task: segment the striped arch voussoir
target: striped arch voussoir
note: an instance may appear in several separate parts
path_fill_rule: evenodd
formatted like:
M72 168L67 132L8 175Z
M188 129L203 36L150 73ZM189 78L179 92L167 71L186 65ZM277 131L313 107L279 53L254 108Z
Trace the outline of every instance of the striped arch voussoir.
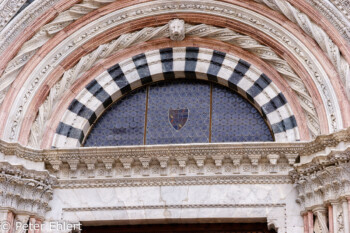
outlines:
M179 78L206 80L219 83L234 90L250 101L262 114L268 123L272 130L276 141L281 142L295 141L299 140L299 132L295 118L285 97L265 74L261 72L246 61L225 53L215 50L193 47L179 47L175 48L166 48L136 55L113 66L98 76L92 81L78 94L64 114L57 128L52 147L75 147L80 146L93 124L108 106L124 95L135 89L153 82L164 80L171 80Z

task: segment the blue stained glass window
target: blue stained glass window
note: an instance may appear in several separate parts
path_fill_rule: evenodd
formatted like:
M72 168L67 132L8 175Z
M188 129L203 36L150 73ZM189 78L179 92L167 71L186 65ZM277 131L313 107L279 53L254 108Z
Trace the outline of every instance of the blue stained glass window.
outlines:
M268 127L258 111L248 102L240 96L224 87L222 87L215 85L212 90L212 133L211 142L235 142L258 141L274 141Z
M228 88L205 82L183 80L183 81L164 82L147 86L127 95L115 103L97 120L85 142L84 146L106 146L156 144L197 143L221 142L273 141L273 137L266 123L258 111L246 100Z
M141 89L128 95L114 104L102 115L93 127L85 142L85 146L105 146L128 145L142 145L144 138L145 111L146 97L146 89Z

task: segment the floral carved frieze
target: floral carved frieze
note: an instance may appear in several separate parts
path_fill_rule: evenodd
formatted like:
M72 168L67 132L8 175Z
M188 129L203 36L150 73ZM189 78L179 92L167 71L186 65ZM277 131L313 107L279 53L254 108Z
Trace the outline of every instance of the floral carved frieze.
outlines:
M34 216L43 217L48 210L50 210L48 203L52 198L53 190L52 186L56 184L56 178L52 176L46 171L39 171L29 170L19 165L12 165L6 162L0 162L0 207L14 210L18 213L29 213Z

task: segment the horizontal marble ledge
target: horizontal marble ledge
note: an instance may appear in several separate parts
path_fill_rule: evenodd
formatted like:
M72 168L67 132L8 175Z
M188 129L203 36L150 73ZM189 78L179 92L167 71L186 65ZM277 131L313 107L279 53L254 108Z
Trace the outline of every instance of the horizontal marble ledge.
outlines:
M10 143L0 140L0 153L11 156L15 156L32 161L51 163L51 161L63 161L72 159L103 158L111 158L116 159L124 157L130 157L138 158L156 155L158 156L169 157L176 155L177 157L186 156L191 156L193 157L197 155L202 156L222 155L225 157L245 155L255 155L266 156L269 154L277 154L281 157L289 156L293 159L299 156L303 157L311 155L324 150L329 147L334 147L343 142L350 142L350 128L328 135L323 135L319 136L314 140L310 142L299 142L287 143L265 142L233 143L189 144L138 146L102 147L95 147L86 148L82 147L76 148L62 148L39 150L25 147L16 143Z

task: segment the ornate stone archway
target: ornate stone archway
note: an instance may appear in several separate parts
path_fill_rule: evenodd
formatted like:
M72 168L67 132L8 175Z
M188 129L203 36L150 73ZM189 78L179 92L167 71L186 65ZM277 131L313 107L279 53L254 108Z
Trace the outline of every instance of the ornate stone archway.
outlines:
M299 135L295 118L284 96L266 75L262 73L245 61L228 54L218 51L194 47L167 48L136 55L113 66L99 75L82 90L72 102L59 123L52 147L74 147L79 145L83 140L90 127L108 106L126 93L139 87L156 81L180 78L207 80L220 83L237 91L251 101L267 119L274 134L277 141L295 141L299 140ZM86 120L81 121L82 117Z

